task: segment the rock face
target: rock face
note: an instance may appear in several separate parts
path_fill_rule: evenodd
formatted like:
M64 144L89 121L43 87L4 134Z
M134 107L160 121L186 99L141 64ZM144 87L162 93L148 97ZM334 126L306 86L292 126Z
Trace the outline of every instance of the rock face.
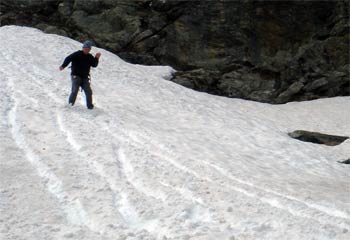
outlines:
M128 61L133 63L170 65L178 70L172 81L197 90L225 96L242 98L265 102L280 103L326 97L349 95L349 3L344 1L214 1L126 0L12 0L0 1L1 13L0 20L2 25L9 24L17 24L37 27L47 32L65 35L81 41L91 39L99 46L109 49Z

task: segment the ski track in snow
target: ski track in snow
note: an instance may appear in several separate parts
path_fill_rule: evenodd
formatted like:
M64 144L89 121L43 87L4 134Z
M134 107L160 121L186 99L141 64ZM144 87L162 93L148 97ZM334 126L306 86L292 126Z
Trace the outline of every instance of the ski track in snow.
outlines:
M76 42L52 35L44 35L38 31L22 28L23 34L18 30L20 36L35 39L17 51L16 40L19 36L6 34L10 28L0 33L0 41L8 46L2 50L0 64L2 101L9 133L18 147L25 155L26 160L34 167L49 193L54 197L66 219L61 228L54 233L49 231L43 233L54 239L72 238L77 239L115 239L116 235L123 239L181 239L276 239L312 239L346 239L350 230L350 215L345 203L341 206L322 200L316 201L318 196L310 196L310 200L282 189L271 181L272 188L241 175L242 161L231 167L225 161L214 161L192 145L195 155L191 156L186 150L191 143L187 135L177 143L158 137L164 124L160 118L159 128L152 129L151 114L141 108L147 99L138 99L138 93L149 97L149 104L159 105L165 116L171 116L174 106L181 106L179 114L187 111L198 116L198 128L209 119L217 116L209 112L204 116L201 111L206 111L206 106L198 99L204 99L205 95L186 89L181 95L176 89L181 87L166 83L160 84L162 74L142 66L128 65L104 51L99 68L94 70L100 82L93 83L94 95L97 108L92 111L85 110L83 93L79 93L77 104L73 108L65 106L68 92L61 89L70 89L67 74L54 73L66 54L77 49L80 45ZM62 52L52 48L46 53L30 46L42 41L41 37L58 45L66 44ZM270 127L262 126L261 121L251 118L243 122L255 132L270 131ZM115 83L120 95L113 97L111 92L105 92L110 86L109 78L120 80ZM265 148L264 140L252 135L253 142L250 150ZM16 239L15 232L20 228L16 225L5 233L5 239ZM219 109L230 99L213 98L213 104ZM168 137L175 136L186 125L179 125L178 129L169 127ZM261 115L266 124L284 129L265 115ZM306 174L316 174L323 169L318 166ZM313 154L307 155L309 150L302 150L299 155L312 158ZM326 149L318 148L326 154L323 160L332 155ZM244 131L244 125L237 125L236 132ZM144 86L154 89L154 93L148 93ZM245 114L239 107L234 114ZM276 155L281 156L287 152L281 149ZM28 232L28 239L35 239L35 235ZM289 149L298 149L301 145L291 145ZM181 153L182 140L187 144ZM41 62L40 58L48 58L48 63ZM247 102L247 113L253 107ZM225 138L223 131L221 135L210 137ZM236 121L247 117L238 115ZM197 100L199 108L192 105ZM222 145L222 152L229 151ZM342 166L337 166L340 175ZM166 98L156 98L165 94ZM241 153L237 147L235 154ZM284 173L276 173L280 178ZM242 149L242 157L246 150ZM284 166L276 166L283 170ZM303 186L295 186L296 190ZM179 121L185 121L179 116Z
M229 188L235 191L268 204L273 207L288 211L290 213L297 216L308 218L318 221L323 224L328 223L331 217L338 218L349 219L350 217L347 213L340 211L336 209L331 209L314 204L310 204L291 196L281 194L271 190L262 188L255 186L249 182L243 181L230 175L223 169L213 164L201 160L202 165L204 163L216 171L222 176L227 178L227 179L231 180L229 184L219 184L226 188ZM179 166L179 164L172 161L173 165L182 170L208 182L214 182L210 178L204 177L199 176L195 171L186 170L187 168L183 166ZM161 143L158 143L152 148L165 149L161 147ZM150 138L139 144L143 145L147 142L151 142ZM341 226L344 227L349 227L348 223ZM170 158L163 155L163 159L168 159ZM135 141L140 141L136 139L138 138L134 138ZM311 217L313 216L317 216L317 218ZM165 150L164 152L170 152Z
M30 146L31 145L27 142L31 140L26 138L22 130L17 118L18 105L21 103L20 99L15 96L16 91L14 87L14 82L9 75L8 82L8 92L14 93L11 97L12 106L8 114L9 123L11 127L11 132L14 139L16 143L24 152L29 162L37 169L38 173L43 179L46 184L48 191L52 193L58 200L61 204L64 211L67 215L67 218L73 223L79 225L85 225L92 229L94 228L87 222L86 214L79 200L69 200L69 194L65 192L62 188L62 182L48 166L44 162L40 157Z

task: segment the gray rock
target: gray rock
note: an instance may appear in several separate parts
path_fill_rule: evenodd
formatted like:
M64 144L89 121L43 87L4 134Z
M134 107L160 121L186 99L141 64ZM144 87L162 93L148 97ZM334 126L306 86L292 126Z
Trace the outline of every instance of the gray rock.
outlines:
M293 84L289 86L289 88L280 94L279 94L277 99L278 103L284 103L290 101L291 101L293 96L298 93L303 89L304 85L302 82L294 82Z
M218 77L218 72L214 71L207 71L203 69L195 69L197 70L187 71L180 71L176 72L172 81L187 87L190 87L196 90L201 91L212 93L215 93L216 87L217 82L218 84L219 75Z
M326 86L328 83L327 79L324 77L319 79L318 79L306 85L304 89L306 91L312 91L318 88Z
M343 161L339 161L339 163L348 164L350 164L350 158L348 159ZM346 233L349 231L346 229L342 232Z
M58 9L57 9L59 13L62 17L68 17L72 14L73 10L73 2L68 0L66 0L62 2L58 5Z
M340 136L324 134L316 132L312 132L301 130L297 130L287 134L291 137L302 141L320 144L323 144L331 146L339 145L350 137L346 136Z
M48 5L55 5L62 1L58 0L10 0L3 4L5 4L8 6L10 6L15 9L23 9L33 11L39 11L48 7ZM40 8L38 9L34 10L36 9L34 8Z
M68 36L68 35L65 31L54 26L49 25L41 23L41 24L36 25L36 27L46 33L53 34L61 35L64 36Z
M74 0L74 9L77 10L82 10L88 13L94 14L98 13L101 6L102 1L100 0Z

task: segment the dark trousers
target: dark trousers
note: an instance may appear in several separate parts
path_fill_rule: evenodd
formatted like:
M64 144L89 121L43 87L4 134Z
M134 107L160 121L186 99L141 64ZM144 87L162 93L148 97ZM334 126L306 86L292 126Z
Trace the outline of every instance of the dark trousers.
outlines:
M72 83L72 87L70 96L69 97L69 104L70 102L73 106L75 102L77 95L79 91L79 87L83 87L82 88L84 91L86 98L86 104L88 108L92 108L93 107L92 98L92 91L89 78L83 78L79 76L73 75L72 75L71 79Z

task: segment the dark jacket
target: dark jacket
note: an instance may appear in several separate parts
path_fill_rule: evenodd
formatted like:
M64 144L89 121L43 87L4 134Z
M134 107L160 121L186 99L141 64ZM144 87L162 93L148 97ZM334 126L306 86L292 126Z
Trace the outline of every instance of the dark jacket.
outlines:
M70 62L72 63L71 70L71 74L79 76L83 78L87 78L89 75L90 71L90 67L97 67L98 63L98 59L90 54L84 54L82 50L79 50L66 57L62 65L63 68L67 67Z

